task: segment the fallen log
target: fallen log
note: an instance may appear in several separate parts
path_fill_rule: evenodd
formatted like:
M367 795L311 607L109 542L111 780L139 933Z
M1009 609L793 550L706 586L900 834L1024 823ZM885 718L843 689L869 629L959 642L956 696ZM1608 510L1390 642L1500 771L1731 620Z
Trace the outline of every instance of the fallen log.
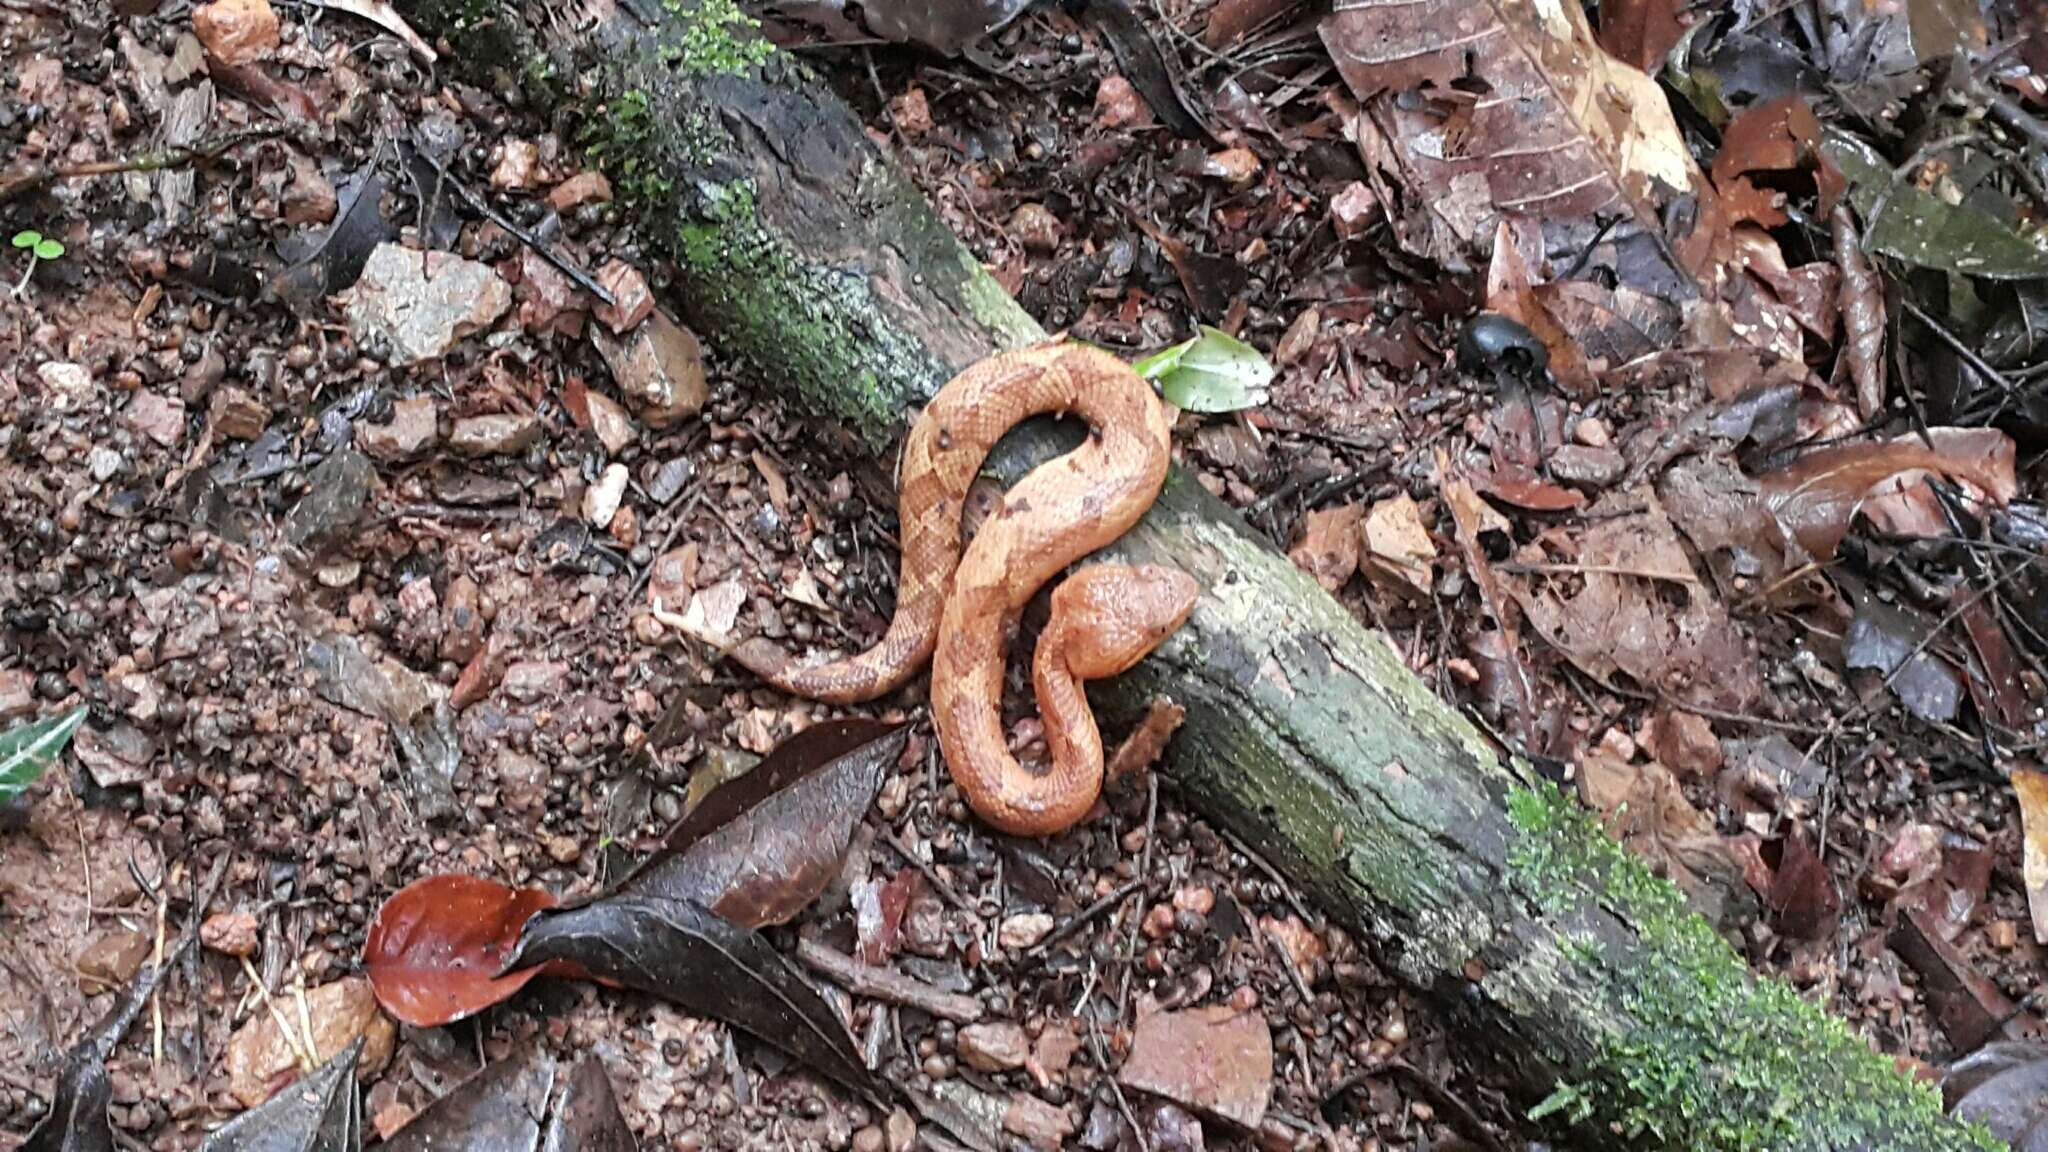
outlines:
M1604 835L1595 819L1518 759L1504 756L1405 668L1394 650L1187 476L1176 474L1146 520L1112 550L1119 559L1170 563L1194 574L1206 590L1188 625L1130 675L1100 687L1112 711L1167 694L1188 709L1166 766L1190 806L1254 847L1409 984L1433 996L1474 1042L1465 1049L1525 1105L1536 1126L1603 1148L1936 1150L1996 1147L1986 1135L1943 1117L1938 1096L1785 984L1758 978L1674 889ZM597 0L564 8L500 6L480 0L413 0L399 5L418 25L452 43L458 68L509 99L533 101L573 128L653 241L678 267L673 301L712 347L752 362L763 384L842 426L880 455L920 401L975 359L1043 336L872 143L850 111L800 63L766 44L729 0ZM1010 474L1058 449L1059 430L1032 426L1006 441L1003 466Z

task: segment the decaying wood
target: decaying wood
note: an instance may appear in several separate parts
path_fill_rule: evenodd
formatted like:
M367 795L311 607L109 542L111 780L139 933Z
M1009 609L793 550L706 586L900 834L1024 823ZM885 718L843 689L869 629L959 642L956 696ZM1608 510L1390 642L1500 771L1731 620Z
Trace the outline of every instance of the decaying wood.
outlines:
M1100 698L1130 719L1161 694L1188 709L1163 766L1191 807L1248 842L1411 985L1436 997L1476 1041L1466 1049L1540 1118L1581 1143L1615 1148L1954 1149L1991 1146L1940 1115L1938 1098L1783 984L1755 980L1721 939L1526 764L1501 754L1404 667L1396 652L1187 476L1176 474L1148 518L1113 550L1123 560L1171 563L1195 575L1206 590L1187 627ZM402 4L419 24L452 41L473 80L549 107L567 138L588 141L641 224L680 268L673 300L711 347L752 362L758 381L843 427L879 458L912 409L955 372L990 352L1039 338L1040 331L953 237L842 104L802 66L754 38L726 0L545 9ZM1011 474L1058 447L1059 430L1022 429L1000 451Z

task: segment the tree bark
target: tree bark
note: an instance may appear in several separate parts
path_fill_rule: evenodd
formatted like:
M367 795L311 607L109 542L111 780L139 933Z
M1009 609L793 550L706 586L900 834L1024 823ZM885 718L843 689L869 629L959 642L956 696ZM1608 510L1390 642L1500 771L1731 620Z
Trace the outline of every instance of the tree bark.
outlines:
M1167 754L1167 769L1194 810L1245 840L1412 986L1432 995L1474 1042L1465 1050L1532 1112L1538 1126L1597 1147L1716 1149L1992 1148L1987 1136L1944 1118L1937 1096L1784 984L1753 978L1737 954L1570 798L1494 747L1405 668L1394 650L1187 476L1177 471L1147 518L1110 551L1119 559L1168 563L1194 574L1206 591L1187 625L1135 671L1096 692L1114 713L1161 694L1186 705L1189 718ZM673 302L713 348L751 361L763 384L844 427L879 456L917 406L955 372L991 352L1039 339L1043 333L959 243L843 104L798 62L766 45L727 0L592 1L577 11L495 6L486 0L414 0L399 7L452 45L457 66L510 98L537 102L604 167L626 205L679 271ZM1009 474L1060 449L1061 431L1036 425L1013 434L999 454Z

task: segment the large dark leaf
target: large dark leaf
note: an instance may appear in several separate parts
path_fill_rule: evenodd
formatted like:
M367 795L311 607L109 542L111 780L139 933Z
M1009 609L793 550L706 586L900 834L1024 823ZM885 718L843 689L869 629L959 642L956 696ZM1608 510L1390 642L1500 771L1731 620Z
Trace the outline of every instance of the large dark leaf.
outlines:
M750 772L715 789L673 829L664 848L619 883L612 893L694 901L746 928L783 923L808 906L839 871L852 835L907 741L908 727L853 718L817 724L788 739Z
M381 242L397 237L397 228L381 213L380 204L390 185L374 163L344 179L340 193L340 209L333 223L322 231L296 234L285 238L277 246L278 254L290 263L275 279L278 296L300 310L309 309L325 297L349 287L359 277L371 251Z
M619 894L581 907L548 910L531 919L507 968L552 963L572 963L596 977L667 999L695 1014L723 1021L792 1055L845 1086L877 1102L885 1098L884 1087L864 1065L842 1020L825 999L761 935L717 916L693 901Z
M479 1071L426 1109L380 1147L397 1152L634 1152L638 1145L621 1114L608 1078L596 1058L586 1056L565 1074L556 1059L543 1048L529 1047L515 1056Z
M1923 267L2001 280L2032 280L2048 276L2048 250L2021 229L2015 204L1987 174L1996 168L1979 155L1974 161L1960 149L1950 150L1943 186L1955 199L1921 186L1914 173L1899 173L1869 144L1841 129L1824 128L1822 149L1848 180L1851 203L1867 218L1866 249ZM1874 224L1867 219L1874 211L1879 213Z
M1855 614L1842 642L1843 659L1848 668L1871 670L1884 675L1891 690L1910 711L1928 722L1943 723L1955 718L1965 687L1960 673L1930 649L1929 637L1938 621L1910 605L1888 602L1869 592L1860 582L1845 578L1840 582L1855 604Z
M364 1038L360 1037L325 1063L314 1074L273 1095L267 1102L238 1116L209 1136L200 1152L358 1152L362 1139L363 1118L355 1073Z
M714 790L673 829L663 850L602 894L572 902L563 909L590 909L629 898L691 902L746 928L784 922L807 906L840 870L851 837L909 736L907 727L857 719L820 723L787 740L749 773ZM478 876L440 875L417 880L385 902L366 937L363 962L378 1000L391 1015L414 1026L436 1026L464 1018L513 996L543 969L507 962L530 919L557 901L540 889L515 889ZM571 965L554 965L553 975L593 977Z

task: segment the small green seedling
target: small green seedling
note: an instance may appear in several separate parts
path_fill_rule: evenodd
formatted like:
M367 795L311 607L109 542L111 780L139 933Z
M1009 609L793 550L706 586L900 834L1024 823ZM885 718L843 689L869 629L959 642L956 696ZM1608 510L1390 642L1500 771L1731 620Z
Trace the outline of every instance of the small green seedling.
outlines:
M39 231L23 230L13 235L11 243L14 248L27 251L29 255L28 265L21 278L14 287L13 293L17 298L23 293L38 263L42 261L53 261L64 255L65 247L58 239L44 237Z

